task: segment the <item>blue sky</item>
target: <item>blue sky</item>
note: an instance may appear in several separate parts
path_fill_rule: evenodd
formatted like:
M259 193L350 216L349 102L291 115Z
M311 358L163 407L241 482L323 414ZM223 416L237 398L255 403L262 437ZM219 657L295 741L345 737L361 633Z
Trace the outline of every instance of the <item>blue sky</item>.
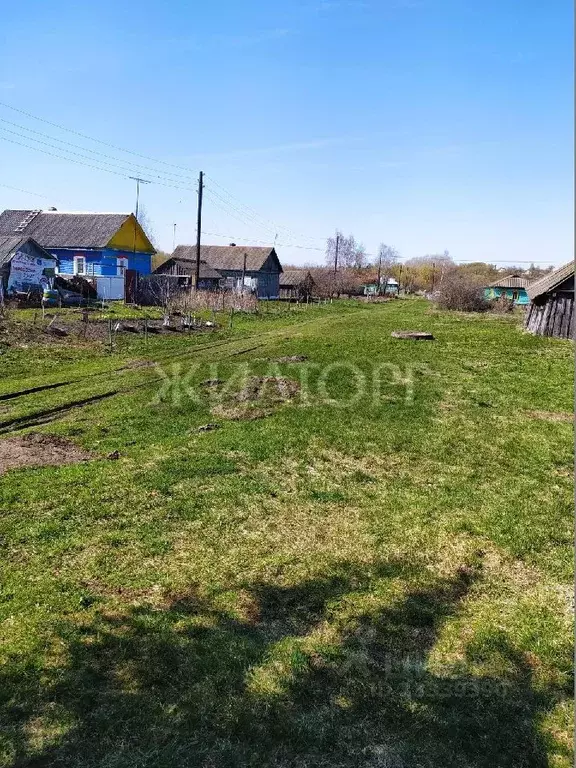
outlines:
M106 142L167 163L161 164L106 147L0 105L0 207L56 207L68 210L132 210L135 184L125 177L137 175L182 188L149 184L141 192L159 246L171 251L175 222L178 243L192 242L195 236L195 177L199 169L206 171L204 242L276 242L284 263L323 261L323 241L337 227L356 236L374 254L381 240L398 248L403 259L448 249L456 260L564 262L573 258L572 2L566 0L224 0L202 2L132 0L83 3L55 0L6 6L0 36L0 102ZM22 143L83 162L117 171L114 175L22 147Z

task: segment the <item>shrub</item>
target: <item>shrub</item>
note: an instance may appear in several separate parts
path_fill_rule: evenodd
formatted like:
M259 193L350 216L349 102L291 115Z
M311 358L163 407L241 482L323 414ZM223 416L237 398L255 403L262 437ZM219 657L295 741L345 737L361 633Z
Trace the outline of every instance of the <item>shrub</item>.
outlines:
M490 301L485 298L483 285L479 281L472 278L455 273L449 273L443 280L438 292L437 304L438 308L468 312L483 312L489 310L492 306Z
M501 296L491 302L491 310L494 312L504 314L509 313L513 311L515 306L513 299L508 298L505 296Z

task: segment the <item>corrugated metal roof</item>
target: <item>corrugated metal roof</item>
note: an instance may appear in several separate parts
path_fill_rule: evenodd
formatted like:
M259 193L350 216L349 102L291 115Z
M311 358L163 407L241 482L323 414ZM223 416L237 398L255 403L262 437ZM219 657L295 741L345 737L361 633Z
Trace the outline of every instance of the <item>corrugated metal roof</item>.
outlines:
M530 299L533 300L538 297L553 290L568 278L574 274L575 266L573 261L551 272L529 285L527 292Z
M514 275L507 275L509 276L502 277L497 280L489 285L489 287L512 288L527 288L530 282L528 279Z
M30 242L39 253L39 257L48 259L52 259L56 262L56 258L39 246L39 244L31 238L20 235L0 235L0 267L7 263L24 243Z
M126 213L65 213L49 211L36 213L31 210L5 210L0 216L0 235L24 234L33 238L45 248L104 248L131 215ZM27 219L31 220L23 226Z
M225 270L242 271L244 262L244 255L246 255L246 270L251 271L257 271L261 270L271 253L276 251L272 247L250 246L226 246L204 245L201 249L201 258L217 270ZM195 260L196 256L196 245L178 245L171 256L177 258ZM283 271L280 264L279 271Z

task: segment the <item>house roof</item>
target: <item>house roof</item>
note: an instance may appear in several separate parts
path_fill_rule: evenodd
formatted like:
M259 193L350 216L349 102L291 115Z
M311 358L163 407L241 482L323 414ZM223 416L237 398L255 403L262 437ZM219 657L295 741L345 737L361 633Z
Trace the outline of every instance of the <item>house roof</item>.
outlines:
M513 288L527 288L530 282L528 279L521 277L517 275L509 275L507 276L501 277L497 280L489 285L488 287Z
M81 212L75 213L52 211L14 210L5 210L0 216L0 235L24 235L35 238L45 248L104 248L120 228L132 215L127 213L107 213Z
M154 270L155 275L164 273L165 269L175 265L183 270L182 274L187 275L195 275L196 263L196 259L179 258L171 257ZM221 279L222 275L206 262L201 260L200 265L200 279Z
M544 294L552 291L570 277L574 275L575 267L574 261L556 269L530 284L527 289L528 297L532 300Z
M312 276L308 270L285 270L280 277L280 287L284 287L301 285L303 283L307 280L312 280Z
M271 247L251 246L229 246L205 245L201 248L201 258L217 270L224 270L243 271L244 255L246 255L246 271L260 271L272 252L277 260L275 249ZM192 260L196 259L196 245L178 245L171 257ZM278 262L280 273L282 269Z
M36 241L29 237L24 237L21 235L0 235L0 268L11 259L23 244L29 242L33 244L36 249L40 252L43 258L57 260L54 256L43 249Z

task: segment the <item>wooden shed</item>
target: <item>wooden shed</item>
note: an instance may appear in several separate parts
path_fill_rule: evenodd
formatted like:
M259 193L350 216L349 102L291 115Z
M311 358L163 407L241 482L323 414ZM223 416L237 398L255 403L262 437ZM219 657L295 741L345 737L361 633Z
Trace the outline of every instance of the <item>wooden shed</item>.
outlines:
M154 275L162 275L176 278L176 282L179 286L186 287L193 286L195 282L196 270L196 262L195 258L184 258L170 257L154 270ZM218 288L224 279L221 274L204 261L200 261L199 288L202 290L214 290Z
M285 270L280 276L279 287L280 285L280 298L287 299L305 300L313 295L316 284L309 270Z
M537 335L550 336L561 338L574 338L575 319L574 314L574 262L570 262L546 275L528 286L527 291L531 304L526 314L525 325L527 330Z
M33 239L24 235L4 236L0 235L0 295L12 295L35 293L42 293L44 288L51 287L58 263L57 258L43 248Z

